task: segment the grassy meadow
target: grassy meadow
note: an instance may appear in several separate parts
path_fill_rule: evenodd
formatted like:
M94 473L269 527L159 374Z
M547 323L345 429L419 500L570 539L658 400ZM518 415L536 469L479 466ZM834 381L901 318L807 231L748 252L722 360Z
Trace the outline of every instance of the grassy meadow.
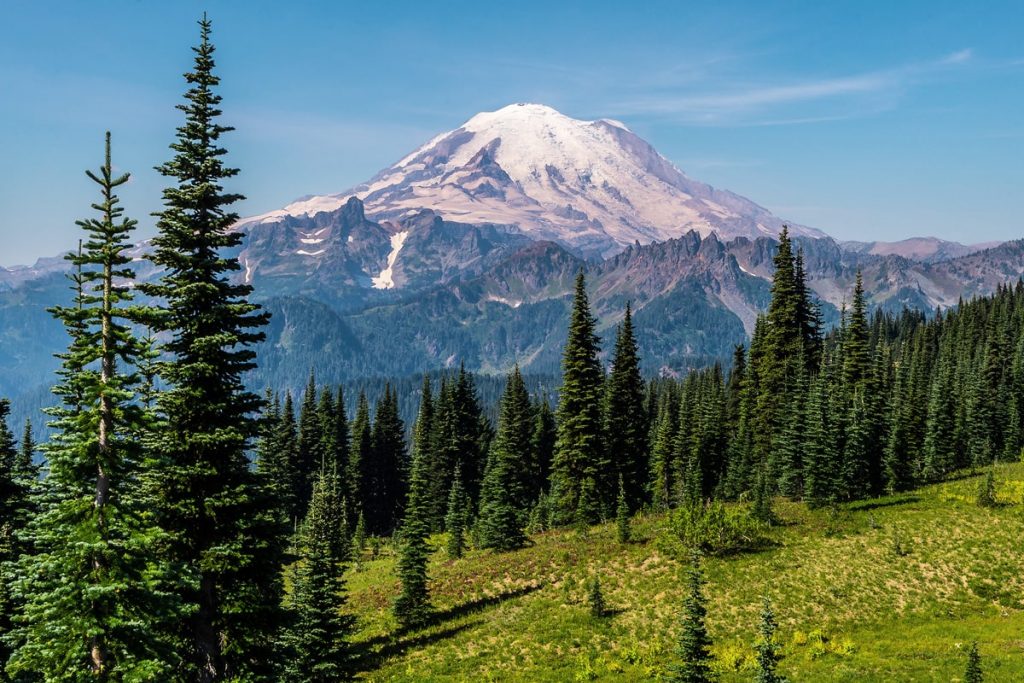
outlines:
M768 532L772 545L763 551L705 559L709 624L722 682L751 681L754 674L754 644L763 594L772 599L785 655L779 670L792 681L956 681L962 678L967 646L978 640L987 681L1024 681L1024 464L1010 464L996 469L998 507L985 509L975 503L980 477L968 476L906 494L813 511L800 504L778 501L775 509L782 521ZM553 531L533 536L533 546L506 554L470 550L463 559L448 561L442 537L435 537L430 586L437 617L429 628L401 633L388 610L398 590L390 548L367 554L349 577L349 609L359 620L353 644L360 679L376 681L645 681L661 679L672 662L683 591L683 553L671 538L663 514L634 518L632 544L618 544L613 523L581 531ZM590 616L587 601L588 582L597 574L612 614L600 620Z

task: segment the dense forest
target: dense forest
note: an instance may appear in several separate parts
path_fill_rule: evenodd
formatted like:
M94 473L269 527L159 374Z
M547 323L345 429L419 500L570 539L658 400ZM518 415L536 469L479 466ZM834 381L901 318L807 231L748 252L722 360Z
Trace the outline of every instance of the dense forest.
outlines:
M783 230L775 257L770 302L748 346L737 347L730 367L714 365L679 378L644 378L628 304L608 364L602 362L583 271L579 272L559 381L524 378L516 366L501 383L460 370L423 377L418 391L378 382L322 387L307 367L294 372L310 379L301 394L271 387L264 397L244 384L268 318L238 281L231 205L241 198L222 186L237 173L226 164L209 22L204 19L170 160L159 169L168 182L150 259L163 273L157 282L131 288L133 220L125 217L116 192L130 177L116 172L108 133L102 165L87 175L99 189L93 217L81 220L82 242L71 256L73 302L53 309L69 337L55 384L49 437L37 445L29 422L19 440L6 420L11 406L0 400L0 652L6 681L332 681L355 675L347 640L355 625L345 606L347 570L383 537L398 547L401 592L391 601L394 615L405 630L429 624L433 614L427 561L440 534L448 557L456 560L469 548L508 553L527 546L538 532L616 521L619 539L627 543L636 513L666 512L690 554L676 663L665 675L680 682L712 679L701 558L757 543L757 529L773 524L778 497L821 507L910 489L966 469L1019 458L1024 440L1024 285L1018 282L944 312L869 313L859 279L838 326L827 331L805 281L802 255ZM765 600L757 643L759 681L780 681L772 605ZM597 579L587 598L596 618L608 611Z

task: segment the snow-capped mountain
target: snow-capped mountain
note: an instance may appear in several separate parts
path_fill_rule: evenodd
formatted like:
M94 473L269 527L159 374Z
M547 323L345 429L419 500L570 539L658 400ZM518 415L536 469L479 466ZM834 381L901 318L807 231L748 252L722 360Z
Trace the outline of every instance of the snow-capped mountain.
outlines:
M309 216L338 209L354 196L362 200L367 214L377 220L398 220L429 209L454 222L478 224L512 225L535 239L553 240L586 255L607 257L636 242L645 244L681 236L692 229L705 236L716 232L721 238L775 236L782 227L782 220L749 200L690 178L620 122L607 119L579 121L541 104L514 104L494 112L479 113L454 130L438 136L362 185L338 194L303 198L282 209L242 221L242 225L281 221L285 216ZM791 225L794 233L815 238L825 236L817 230Z
M249 379L256 386L286 386L298 368L315 368L321 381L412 375L461 362L474 371L504 373L516 363L532 372L558 371L576 273L585 268L600 334L609 339L629 302L647 371L677 373L726 356L752 333L757 314L767 306L780 219L748 200L692 180L621 124L609 120L576 121L542 105L516 105L474 117L454 131L441 135L353 191L301 200L287 208L240 222L241 244L232 253L242 266L234 277L254 287L252 298L272 313L266 341L258 350L261 369ZM1024 275L1024 241L967 246L927 237L890 243L839 243L815 230L791 226L805 257L805 271L828 324L835 323L860 271L872 307L896 311L908 306L924 311L956 305L960 298L986 294ZM0 268L0 394L48 396L44 381L55 368L54 353L66 344L66 333L46 308L70 303L64 258L48 258L24 268ZM138 282L148 282L159 274L146 257L150 247L144 242L131 251Z

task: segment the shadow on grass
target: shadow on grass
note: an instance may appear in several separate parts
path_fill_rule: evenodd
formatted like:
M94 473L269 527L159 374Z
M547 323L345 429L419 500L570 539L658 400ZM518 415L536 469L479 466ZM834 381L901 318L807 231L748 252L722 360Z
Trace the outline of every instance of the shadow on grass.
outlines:
M387 660L401 655L410 650L424 647L453 637L464 631L479 625L483 621L477 620L451 627L406 638L402 638L398 632L355 643L350 646L352 657L352 673L378 670Z
M418 628L425 628L463 617L510 600L525 596L542 588L542 584L538 583L515 589L491 596L486 596L444 609L432 612L426 623Z
M846 508L850 511L866 511L911 504L921 501L920 497L915 495L908 495L896 499L874 500L870 500L850 503Z
M775 540L767 538L761 538L750 544L733 548L717 549L710 549L702 551L709 556L723 558L762 554L776 549L783 546L781 543Z
M351 648L353 655L353 669L362 673L378 669L390 658L401 655L408 650L426 646L454 636L483 622L478 620L434 631L428 631L449 621L458 619L513 599L525 596L540 589L543 585L538 583L491 596L486 596L457 605L432 612L427 620L420 625L400 628L390 633L354 643ZM410 633L427 631L414 636L408 637Z

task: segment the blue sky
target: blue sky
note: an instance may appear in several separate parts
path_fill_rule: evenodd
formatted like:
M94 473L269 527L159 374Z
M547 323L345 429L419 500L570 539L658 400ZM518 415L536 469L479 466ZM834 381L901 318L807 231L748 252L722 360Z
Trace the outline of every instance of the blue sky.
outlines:
M437 133L455 127L475 113L519 101L543 102L575 118L619 118L691 176L742 194L787 218L845 239L894 239L925 234L967 242L1024 237L1024 3L1016 2L586 2L205 2L25 2L7 1L0 36L0 264L26 263L69 247L76 238L75 219L84 216L94 195L82 171L100 162L103 130L113 130L116 165L135 174L121 196L146 235L152 231L151 212L159 209L162 180L151 168L167 158L196 30L194 20L206 9L213 20L226 121L239 129L226 140L232 162L243 170L233 188L249 196L240 213L254 214L282 206L300 195L338 192L370 177Z

